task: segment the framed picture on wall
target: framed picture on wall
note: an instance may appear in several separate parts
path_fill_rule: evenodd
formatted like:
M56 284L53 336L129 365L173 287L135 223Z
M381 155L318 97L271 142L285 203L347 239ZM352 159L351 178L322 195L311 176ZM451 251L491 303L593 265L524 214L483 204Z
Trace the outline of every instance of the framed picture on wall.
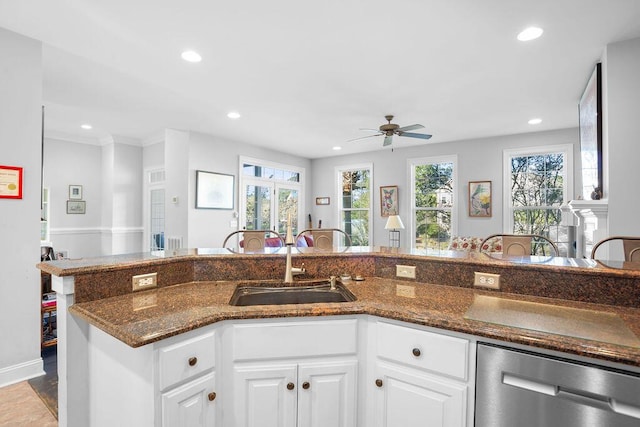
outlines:
M0 166L0 198L22 199L23 193L23 168L14 166Z
M68 200L67 203L67 214L85 214L86 212L86 202L82 201Z
M201 209L226 209L231 210L234 206L234 184L235 176L233 175L196 170L196 208Z
M491 181L471 181L469 184L469 217L492 217L492 211L491 213L492 206Z
M82 200L83 198L83 189L82 185L69 185L69 200Z
M381 213L382 217L387 217L393 215L398 215L399 211L398 202L398 186L381 186L380 189Z

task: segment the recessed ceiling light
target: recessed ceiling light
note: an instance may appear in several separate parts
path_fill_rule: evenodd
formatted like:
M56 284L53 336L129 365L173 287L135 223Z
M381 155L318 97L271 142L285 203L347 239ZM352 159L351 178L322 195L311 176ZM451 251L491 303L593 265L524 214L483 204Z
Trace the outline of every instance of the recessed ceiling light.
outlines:
M91 130L92 129L92 125L90 124L82 124L80 127L83 129L87 130Z
M340 146L335 146L331 148L334 149L332 150L338 151L342 149L342 147Z
M535 27L529 27L524 30L518 34L517 39L521 41L528 41L533 40L538 38L542 35L543 31L541 28Z
M202 59L201 55L194 51L184 51L181 55L182 59L189 62L196 63L201 61Z
M528 121L528 124L532 125L536 125L541 123L542 121L542 119L538 118L533 118Z
M239 113L235 111L232 111L227 114L227 116L228 118L233 119L239 119L241 117L240 113Z

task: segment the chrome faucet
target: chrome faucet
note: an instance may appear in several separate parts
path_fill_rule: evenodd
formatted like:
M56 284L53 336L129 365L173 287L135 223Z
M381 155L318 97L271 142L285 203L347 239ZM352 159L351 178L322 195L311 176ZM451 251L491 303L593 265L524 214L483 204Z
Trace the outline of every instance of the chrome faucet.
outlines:
M303 274L305 273L304 263L299 269L292 266L291 251L292 246L294 246L295 242L293 235L291 223L291 214L289 213L286 226L285 245L287 250L286 255L286 268L284 282L287 283L293 283L293 276Z

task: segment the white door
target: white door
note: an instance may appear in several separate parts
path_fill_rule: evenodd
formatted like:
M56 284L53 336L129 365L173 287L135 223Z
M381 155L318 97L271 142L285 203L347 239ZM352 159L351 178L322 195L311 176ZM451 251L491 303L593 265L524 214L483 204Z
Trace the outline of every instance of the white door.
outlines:
M215 375L213 372L168 392L162 394L162 426L167 427L210 427L215 426L216 408L217 404L215 390Z
M300 364L298 372L298 427L356 427L356 398L357 360Z
M275 364L247 367L234 367L234 384L233 421L230 425L238 427L296 427L297 383L297 366L293 364Z
M274 192L274 185L271 183L255 180L245 178L243 182L244 186L242 196L244 203L244 209L241 213L241 219L240 228L250 230L276 230L274 219L275 214L273 198Z
M465 427L466 413L466 386L446 379L426 375L418 370L378 362L374 383L369 386L376 388L374 400L374 426L379 427Z

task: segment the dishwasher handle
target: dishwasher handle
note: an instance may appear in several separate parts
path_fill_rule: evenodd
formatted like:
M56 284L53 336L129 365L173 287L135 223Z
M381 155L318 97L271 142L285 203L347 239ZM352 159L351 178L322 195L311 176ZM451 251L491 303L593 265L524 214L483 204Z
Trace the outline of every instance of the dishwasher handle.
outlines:
M580 390L570 389L514 375L509 373L503 372L502 379L503 384L538 393L573 401L579 404L590 406L628 416L635 418L640 419L640 408L636 406L620 402L617 400L609 397Z

